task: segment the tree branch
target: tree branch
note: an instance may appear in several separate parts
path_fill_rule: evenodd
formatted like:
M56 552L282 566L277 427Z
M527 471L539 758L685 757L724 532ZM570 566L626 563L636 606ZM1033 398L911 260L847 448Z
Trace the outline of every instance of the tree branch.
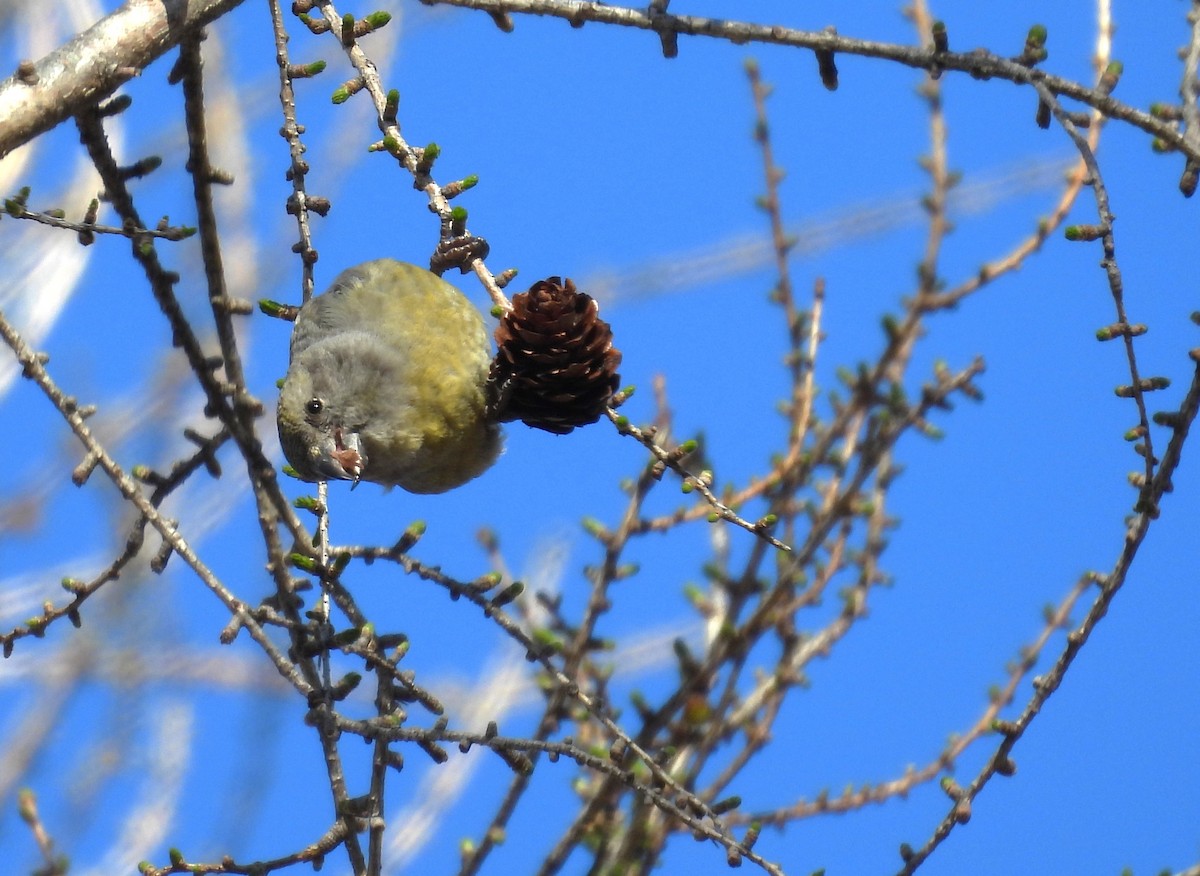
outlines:
M86 108L111 95L128 80L141 74L141 69L179 43L185 33L209 23L240 4L243 0L130 0L125 5L49 55L0 82L0 158Z

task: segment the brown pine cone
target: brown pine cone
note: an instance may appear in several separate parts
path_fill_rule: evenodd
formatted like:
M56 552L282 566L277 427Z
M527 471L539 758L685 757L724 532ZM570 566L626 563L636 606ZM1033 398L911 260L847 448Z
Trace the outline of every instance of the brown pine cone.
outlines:
M555 276L535 283L528 292L514 295L512 310L504 315L494 333L498 348L491 367L492 415L498 421L522 420L528 426L559 434L567 434L577 427L598 421L619 382L618 368L622 354L612 346L612 330L598 315L598 304L588 295L578 291L572 281Z

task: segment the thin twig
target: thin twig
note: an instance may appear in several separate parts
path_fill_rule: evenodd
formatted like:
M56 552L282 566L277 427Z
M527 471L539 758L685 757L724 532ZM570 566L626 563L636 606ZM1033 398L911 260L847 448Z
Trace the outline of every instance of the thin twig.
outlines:
M1200 160L1200 144L1188 143L1179 131L1148 113L1128 105L1099 90L1025 66L1009 58L983 51L965 53L943 52L935 54L932 49L855 39L824 31L805 31L781 26L667 13L653 16L641 9L577 0L423 0L431 5L448 5L492 13L524 14L559 18L575 23L592 22L658 32L668 31L679 36L709 37L740 44L749 43L788 46L885 60L920 69L969 74L978 78L1000 79L1023 85L1042 82L1051 92L1085 104L1101 112L1105 117L1134 125L1195 160Z

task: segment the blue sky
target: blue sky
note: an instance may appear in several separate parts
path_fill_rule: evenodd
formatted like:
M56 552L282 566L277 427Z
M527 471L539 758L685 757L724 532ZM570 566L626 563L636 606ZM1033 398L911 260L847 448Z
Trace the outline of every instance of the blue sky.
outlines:
M879 353L881 318L912 290L925 232L916 203L928 184L917 162L930 140L917 72L839 55L840 90L824 90L809 52L682 39L678 59L664 61L653 34L521 18L505 35L486 16L407 2L394 6L395 50L376 35L384 82L401 90L400 121L410 142L440 144L439 181L478 173L481 185L462 198L473 231L490 240L492 269L520 268L514 287L556 273L594 284L623 354L622 382L640 387L627 410L638 423L652 417L651 380L664 375L680 437L703 430L719 481L739 482L766 468L786 429L773 404L787 392L785 331L766 295L775 279L765 262L658 291L635 278L647 266L689 261L767 234L754 200L763 187L744 61L753 56L775 90L769 106L786 222L800 234L839 233L791 264L799 291L824 276L828 290L818 382L832 388L836 369ZM908 436L889 510L901 520L882 562L895 584L874 594L871 613L792 697L775 731L776 748L732 787L755 810L898 775L935 757L949 734L971 725L1019 649L1040 631L1042 606L1060 600L1083 572L1112 567L1134 496L1124 479L1139 463L1121 434L1133 424L1133 406L1111 392L1128 378L1121 350L1092 336L1115 317L1095 244L1068 244L1057 234L1020 269L930 324L909 383L916 387L939 358L956 368L984 356L983 401L938 416L944 441ZM161 835L144 855L161 864L172 844L193 858L274 856L315 839L330 823L317 747L296 700L272 691L270 671L247 639L221 650L222 608L177 560L162 578L127 576L86 607L83 630L103 629L88 654L96 669L62 701L47 744L0 801L0 857L32 869L33 846L12 805L12 787L36 788L49 826L82 872L98 872L130 810L174 787ZM1195 659L1198 483L1188 453L1129 580L1057 693L1014 752L1018 774L991 782L956 832L921 870L926 874L1155 873L1200 861L1200 696ZM625 504L617 483L644 465L645 451L602 423L563 438L510 426L505 455L489 474L451 494L429 497L332 487L334 541L387 544L417 518L429 525L416 554L465 580L489 570L475 531L492 526L517 577L562 591L568 608L586 598L581 569L601 554L578 524L584 514L613 522ZM83 400L101 404L96 424L118 440L121 464L172 459L183 439L163 446L154 424L198 423L195 392L155 393L187 377L124 242L113 237L33 264L34 247L58 236L4 220L0 309L50 353L53 376ZM270 36L264 4L250 3L221 22L207 45L212 104L239 111L219 119L218 158L240 181L217 202L236 292L296 302L301 268L295 258ZM6 381L0 396L0 452L21 463L0 469L0 499L37 493L44 513L31 529L0 529L0 626L7 630L59 595L59 577L95 575L119 548L108 527L116 495L98 476L80 491L67 478L79 452L55 413L28 383ZM312 169L308 187L335 205L316 226L319 288L345 266L382 255L424 262L438 229L407 177L364 148L376 136L362 99L334 108L327 97L349 74L334 42L294 30L292 60L327 59L332 70L297 87ZM1063 166L1073 155L1064 134L1035 127L1032 92L948 74L943 80L950 161L974 196L956 208L941 270L952 285L1011 248L1057 200L1053 170L1028 181L1015 171ZM1112 199L1130 317L1151 327L1138 344L1142 372L1173 378L1159 406L1177 405L1192 371L1196 205L1177 195L1178 159L1152 155L1144 133L1110 123L1099 151ZM516 648L472 610L378 565L352 581L365 607L412 636L411 667L464 713L501 677ZM921 845L948 809L943 792L923 785L906 800L766 832L756 849L792 873L894 873L901 841ZM674 633L701 634L681 590L700 576L709 534L698 528L636 541L628 552L643 570L620 587L603 635L668 645ZM454 872L457 839L481 832L508 777L499 759L486 757L428 828L409 809L438 798L437 770L411 752L388 805L413 836L406 872ZM1089 78L1096 17L1090 3L942 4L952 46L1016 53L1034 20L1048 25L1051 72ZM249 600L268 593L251 505L228 449L221 482L200 484L172 509L202 556ZM138 188L145 216L188 223L178 92L165 84L169 56L135 81L118 148L131 160L154 150L166 163ZM1186 3L1118 7L1114 55L1126 64L1116 96L1138 107L1177 97ZM747 19L911 44L915 35L892 3L674 2L671 11ZM491 862L493 872L527 872L571 813L571 766L541 767L534 793ZM43 641L22 640L0 671L0 740L53 696L33 680L67 652L73 631L56 629ZM0 162L5 185L59 201L82 156L73 127L62 126L18 176ZM251 388L270 405L287 360L287 325L254 315L242 334ZM684 840L671 847L663 873L718 871L721 851ZM674 671L651 647L646 664L619 673L615 690L664 690ZM166 249L197 316L205 303L192 243ZM505 710L501 726L517 734L538 717L533 699ZM884 231L838 221L884 205L897 217ZM43 330L33 327L48 287L71 297ZM33 51L17 26L4 41L4 68ZM159 681L122 685L126 653ZM956 773L965 783L993 749L972 747ZM175 761L147 754L166 731L178 743ZM682 500L668 483L649 505L666 512ZM1093 202L1083 196L1070 221L1094 222ZM751 536L729 530L733 557L745 556ZM484 307L485 296L465 278L450 278Z

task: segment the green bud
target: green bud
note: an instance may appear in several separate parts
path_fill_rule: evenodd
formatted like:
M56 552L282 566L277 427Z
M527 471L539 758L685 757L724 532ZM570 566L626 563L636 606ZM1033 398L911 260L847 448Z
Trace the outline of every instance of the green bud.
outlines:
M1101 238L1105 232L1104 226L1089 224L1083 225L1073 225L1067 226L1064 230L1064 235L1067 240L1072 241L1092 241Z
M421 520L413 522L404 532L393 547L393 550L401 553L411 549L424 534L426 531L426 523Z
M321 513L321 506L319 500L314 496L301 496L294 500L292 504L296 509L305 510L318 515Z
M741 805L742 800L740 796L734 795L717 802L713 804L711 808L714 814L720 815L737 808Z
M432 168L433 164L440 155L440 148L437 143L429 143L422 151L415 169L417 174L428 174Z
M362 638L361 629L357 627L353 627L335 634L330 640L332 645L336 647L344 647L352 644L358 641Z
M319 565L315 559L306 555L298 553L291 553L288 557L289 562L295 567L310 573L316 573Z
M1097 90L1106 96L1113 91L1118 83L1123 71L1123 64L1119 61L1113 61L1108 64L1097 85Z
M489 605L494 608L499 608L510 603L522 594L525 588L523 582L517 581L510 585L490 600Z
M503 579L503 574L497 571L493 571L482 575L475 583L474 587L482 592L485 592L499 585Z
M532 637L535 642L554 653L561 653L565 646L565 644L561 637L551 630L546 628L538 628L533 631Z
M948 35L945 23L939 20L932 24L931 31L935 52L943 53L948 51Z
M358 672L350 672L332 686L330 694L335 701L339 701L345 699L360 684L362 677Z

